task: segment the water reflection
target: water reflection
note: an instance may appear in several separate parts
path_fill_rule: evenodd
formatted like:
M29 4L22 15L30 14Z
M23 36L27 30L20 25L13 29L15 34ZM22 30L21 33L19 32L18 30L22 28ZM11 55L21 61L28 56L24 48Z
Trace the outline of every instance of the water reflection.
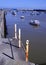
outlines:
M35 29L38 29L40 27L38 26L31 26Z

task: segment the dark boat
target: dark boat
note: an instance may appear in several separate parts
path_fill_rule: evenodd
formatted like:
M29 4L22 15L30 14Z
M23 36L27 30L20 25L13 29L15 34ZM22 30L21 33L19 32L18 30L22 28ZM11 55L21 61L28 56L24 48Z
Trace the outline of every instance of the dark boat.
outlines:
M16 15L16 12L12 11L12 14L15 15Z

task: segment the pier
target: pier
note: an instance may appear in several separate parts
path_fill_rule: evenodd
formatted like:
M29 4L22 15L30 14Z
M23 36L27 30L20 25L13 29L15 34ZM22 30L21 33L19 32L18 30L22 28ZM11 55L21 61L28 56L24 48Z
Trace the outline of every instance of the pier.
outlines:
M25 51L23 47L23 46L22 44L20 48L19 46L19 42L18 39L12 38L13 39L9 38L0 38L0 64L2 64L2 62L6 65L36 65L33 63L29 62L27 58L26 59Z
M18 40L12 39L14 40L10 39L6 39L2 38L4 39L0 38L0 64L3 65L1 64L6 65L36 65L33 63L28 62L30 61L26 62L25 59L25 54L22 46L20 49L18 45ZM3 63L2 64L2 62L3 62Z

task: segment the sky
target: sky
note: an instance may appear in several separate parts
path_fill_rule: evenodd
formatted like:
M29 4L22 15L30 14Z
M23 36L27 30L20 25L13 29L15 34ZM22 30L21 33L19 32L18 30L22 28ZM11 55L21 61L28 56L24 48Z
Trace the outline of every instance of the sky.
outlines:
M25 8L38 9L46 9L46 0L1 0L0 3L0 8Z

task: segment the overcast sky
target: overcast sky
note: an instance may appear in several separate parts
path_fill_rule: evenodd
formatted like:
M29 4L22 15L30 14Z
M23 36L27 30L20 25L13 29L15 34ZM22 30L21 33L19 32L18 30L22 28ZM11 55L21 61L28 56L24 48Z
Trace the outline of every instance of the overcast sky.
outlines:
M0 8L26 8L39 9L46 9L46 0L1 0L0 3Z

